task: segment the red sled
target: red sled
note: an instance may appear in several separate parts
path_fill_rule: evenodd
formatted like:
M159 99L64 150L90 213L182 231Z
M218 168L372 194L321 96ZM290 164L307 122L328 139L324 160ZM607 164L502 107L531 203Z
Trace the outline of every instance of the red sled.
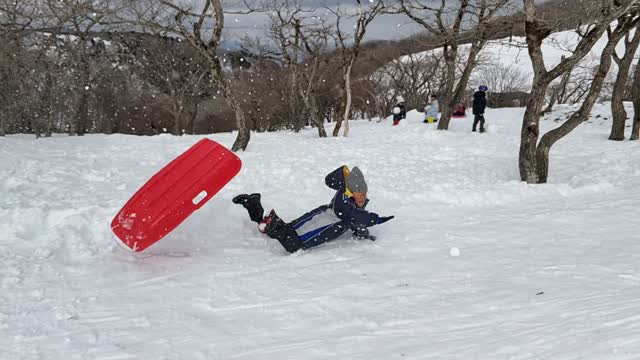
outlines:
M451 116L453 118L465 118L466 116L466 108L464 105L460 104L458 104Z
M111 227L116 236L131 250L141 252L164 237L209 200L237 174L241 167L241 161L235 154L216 142L208 139L202 139L158 172L140 188L118 213L111 223Z

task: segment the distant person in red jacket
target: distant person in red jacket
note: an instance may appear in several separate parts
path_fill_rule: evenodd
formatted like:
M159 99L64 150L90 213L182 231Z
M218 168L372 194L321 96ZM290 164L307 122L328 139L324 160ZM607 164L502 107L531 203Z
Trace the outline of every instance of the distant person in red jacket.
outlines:
M456 106L454 113L453 112L452 116L457 117L465 117L466 115L466 108L464 104L460 103Z

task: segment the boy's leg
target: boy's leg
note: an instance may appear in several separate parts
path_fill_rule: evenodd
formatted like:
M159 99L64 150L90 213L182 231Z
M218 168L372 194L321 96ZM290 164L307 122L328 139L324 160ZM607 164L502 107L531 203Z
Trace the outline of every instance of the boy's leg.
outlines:
M484 116L480 116L480 129L479 129L481 133L484 133L485 132L484 125L485 121Z
M270 237L279 241L288 253L293 253L297 251L302 247L302 243L293 226L284 222L283 220L278 217L274 210L272 210L268 217L264 219L266 223L265 233Z
M233 198L232 202L238 204L242 205L247 210L252 221L259 223L263 221L264 210L260 202L261 196L258 192L250 195L242 194L237 196Z
M475 132L476 130L477 125L479 121L479 115L475 115L474 118L473 126L472 131Z
M305 234L302 234L300 239L302 243L301 245L303 249L308 249L330 241L332 241L339 237L347 231L348 231L349 227L348 223L345 221L338 222L324 227L316 230L320 230L317 233L313 231Z

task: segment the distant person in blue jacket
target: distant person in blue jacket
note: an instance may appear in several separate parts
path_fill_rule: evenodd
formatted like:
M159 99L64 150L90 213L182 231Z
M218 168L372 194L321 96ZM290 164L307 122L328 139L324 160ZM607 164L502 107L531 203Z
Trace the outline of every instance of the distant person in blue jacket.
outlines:
M367 197L367 186L364 176L357 166L351 170L345 165L333 171L325 177L325 184L336 191L336 193L329 204L320 206L308 212L291 222L286 223L278 217L273 209L266 218L261 203L261 197L260 193L237 195L232 201L246 208L252 221L258 222L260 231L279 241L288 253L293 253L301 249L307 249L335 239L348 231L352 232L354 238L374 240L376 239L367 232L369 227L386 222L394 218L394 216L388 216L384 217L364 209L369 201Z

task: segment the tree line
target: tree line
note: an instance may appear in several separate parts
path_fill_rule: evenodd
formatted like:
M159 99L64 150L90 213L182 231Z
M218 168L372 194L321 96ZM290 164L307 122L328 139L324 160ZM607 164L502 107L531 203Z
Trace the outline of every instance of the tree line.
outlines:
M185 2L165 0L109 0L98 2L86 0L0 0L0 120L0 135L25 132L45 137L57 132L81 135L88 133L119 133L145 135L168 133L177 135L239 130L232 150L246 150L252 131L295 130L314 125L320 137L326 137L325 123L332 122L332 136L348 136L350 119L386 117L397 94L402 94L410 108L425 104L428 94L438 94L442 113L437 129L447 130L453 106L467 98L470 90L479 83L490 84L493 91L521 91L529 93L522 129L519 159L521 180L531 183L547 182L550 147L587 119L595 101L610 87L613 118L610 140L623 140L627 117L622 100L633 100L635 112L631 139L638 139L640 123L640 71L632 71L638 43L638 0L584 1L579 9L568 1L550 1L540 4L526 0L521 5L507 0L474 0L444 1L396 0L354 1L354 5L312 8L296 0L242 0L240 6L231 6L219 0ZM482 50L490 40L524 35L526 50L532 62L533 82L529 85L525 74L483 57ZM398 41L365 41L368 27L376 17L385 14L402 14L424 29L423 33ZM269 19L262 36L242 39L241 49L231 51L223 49L225 18L258 12ZM555 31L573 29L579 36L578 45L550 69L542 57L541 44ZM557 128L543 135L539 131L539 120L558 103L581 103L580 108ZM582 61L602 36L608 40L599 60L587 67ZM606 78L613 62L619 68L615 79ZM625 49L621 54L615 47L622 41Z

